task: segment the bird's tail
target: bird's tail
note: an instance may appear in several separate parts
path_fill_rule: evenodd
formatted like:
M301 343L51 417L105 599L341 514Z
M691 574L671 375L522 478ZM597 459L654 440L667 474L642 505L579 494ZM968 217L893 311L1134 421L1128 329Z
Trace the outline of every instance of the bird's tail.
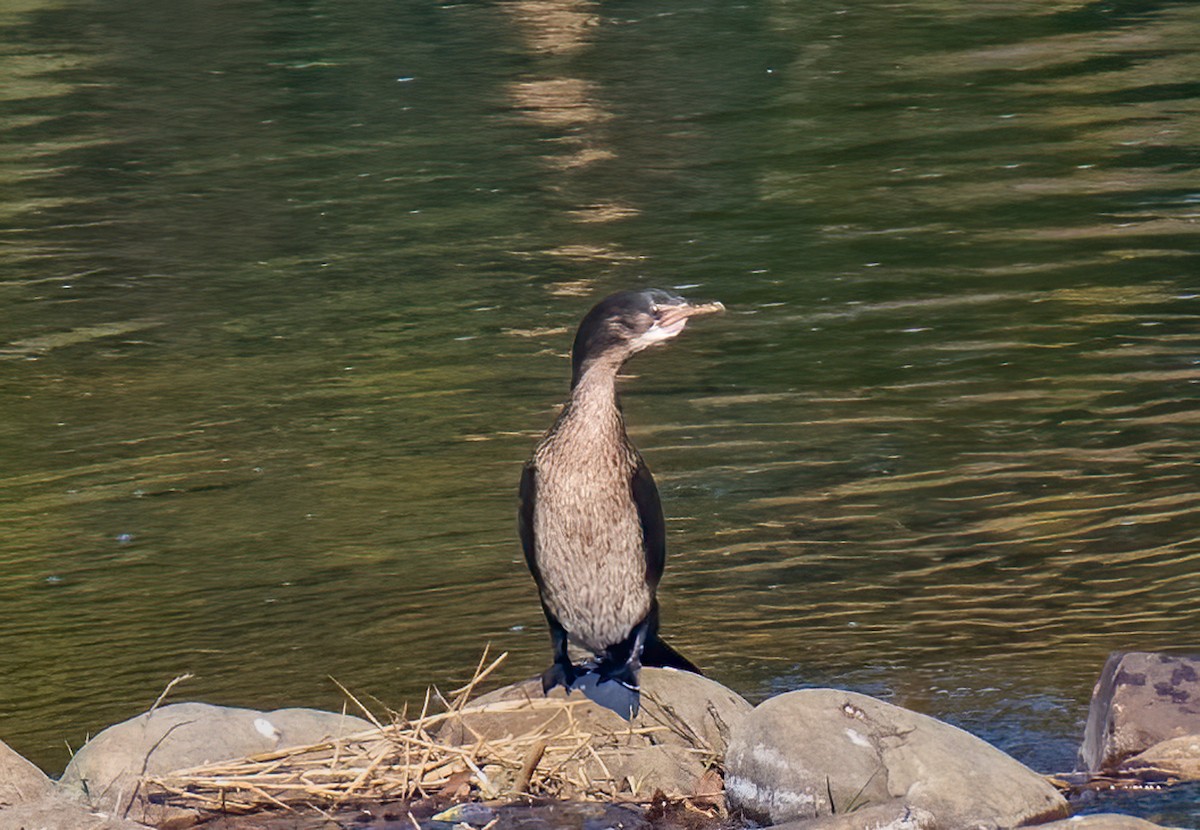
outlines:
M658 636L654 637L644 644L640 660L643 666L674 668L704 676L702 671Z

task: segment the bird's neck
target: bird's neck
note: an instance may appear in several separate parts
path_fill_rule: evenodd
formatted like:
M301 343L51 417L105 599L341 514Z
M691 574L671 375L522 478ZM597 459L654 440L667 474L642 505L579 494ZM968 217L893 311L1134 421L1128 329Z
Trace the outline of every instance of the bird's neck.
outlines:
M608 349L596 354L581 353L577 349L572 351L572 378L571 387L573 396L578 387L586 381L589 384L607 385L615 397L615 378L621 367L632 354L629 350Z
M616 376L620 363L608 364L592 363L576 380L572 388L571 397L564 415L574 428L595 433L593 437L600 438L603 434L618 435L624 439L624 422L616 387Z

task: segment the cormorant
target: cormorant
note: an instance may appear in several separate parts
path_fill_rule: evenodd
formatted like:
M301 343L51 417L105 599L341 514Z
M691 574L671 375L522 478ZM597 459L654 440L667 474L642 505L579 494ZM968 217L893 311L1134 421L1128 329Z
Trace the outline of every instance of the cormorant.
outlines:
M554 663L541 675L544 693L558 685L579 690L629 719L638 712L638 671L641 665L668 666L699 673L695 666L659 638L656 589L664 568L666 551L665 526L659 495L647 465L627 437L616 387L617 372L633 354L677 336L693 316L723 311L721 303L693 303L665 290L617 292L598 303L583 318L573 343L571 397L524 467L520 488L519 530L526 561L535 580L553 641ZM589 650L595 657L577 667L568 655L568 641Z

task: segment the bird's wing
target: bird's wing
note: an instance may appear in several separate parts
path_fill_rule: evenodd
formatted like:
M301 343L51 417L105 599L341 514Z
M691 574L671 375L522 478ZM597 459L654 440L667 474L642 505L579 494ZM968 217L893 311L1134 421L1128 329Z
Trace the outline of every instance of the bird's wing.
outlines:
M632 494L637 510L642 530L644 551L646 558L646 581L653 588L657 586L665 567L666 549L665 523L659 494L651 473L643 460L639 458L631 483Z
M528 567L540 590L542 586L542 581L536 558L534 527L534 519L536 468L535 463L531 460L524 465L519 488L520 504L518 514L518 530Z

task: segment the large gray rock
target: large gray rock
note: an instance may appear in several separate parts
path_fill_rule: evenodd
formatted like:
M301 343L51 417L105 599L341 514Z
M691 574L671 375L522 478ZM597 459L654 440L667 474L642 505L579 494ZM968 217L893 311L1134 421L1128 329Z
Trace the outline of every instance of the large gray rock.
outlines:
M938 720L857 693L827 689L814 689L786 693L762 703L735 728L726 756L726 793L730 807L757 821L772 823L834 816L812 827L841 828L840 817L871 810L878 825L900 828L957 827L1009 827L1068 816L1068 804L1045 779L982 740Z
M290 746L308 745L373 729L371 724L356 717L309 709L285 709L268 712L198 703L180 703L162 707L103 730L76 753L59 780L61 790L100 813L133 818L151 824L161 823L169 813L141 798L140 779L220 761L237 759Z
M1079 755L1082 767L1091 772L1114 772L1125 760L1167 740L1200 734L1200 656L1137 652L1117 653L1110 655L1094 688L1084 738Z
M578 753L559 768L566 778L598 784L605 781L622 782L621 795L649 796L660 789L669 796L697 794L706 771L724 755L730 732L752 708L743 698L715 681L690 673L671 669L643 668L640 675L641 712L630 722L575 692L568 698L560 687L545 697L538 678L508 686L477 699L438 733L441 740L463 744L514 737L556 736L568 731L595 736L590 744L595 753ZM493 781L497 795L507 794L516 781ZM568 709L561 704L567 699L576 703ZM486 770L493 778L504 770ZM566 790L564 796L583 794Z
M39 768L14 751L6 744L0 741L0 808L36 801L54 792L54 784Z

